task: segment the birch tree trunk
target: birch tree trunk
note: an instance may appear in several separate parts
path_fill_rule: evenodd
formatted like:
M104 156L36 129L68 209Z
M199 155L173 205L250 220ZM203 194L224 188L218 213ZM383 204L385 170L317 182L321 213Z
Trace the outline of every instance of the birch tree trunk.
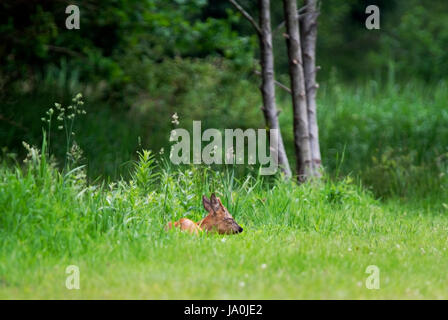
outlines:
M260 12L259 17L259 26L261 30L261 35L259 36L260 48L260 61L262 72L262 83L260 89L262 94L263 104L263 111L267 126L271 129L279 129L277 154L278 152L278 163L286 177L291 177L291 171L285 150L278 119L278 113L276 105L275 96L274 60L272 41L270 6L270 0L259 0L259 8Z
M302 18L299 20L302 45L302 51L304 71L305 86L306 90L308 120L310 140L311 156L313 175L320 177L321 175L321 157L318 130L317 117L316 92L318 87L316 80L317 69L316 66L316 50L317 28L317 19L318 15L317 8L317 0L305 0L306 11Z
M287 33L286 39L288 50L289 66L289 70L291 85L293 111L294 139L296 159L296 166L298 179L301 183L308 177L313 174L311 159L311 152L309 128L307 107L307 103L304 74L302 56L301 43L298 18L297 17L297 5L296 0L283 0L284 13Z
M278 118L278 113L275 98L274 58L272 43L271 18L270 13L270 0L258 0L259 8L259 24L254 20L250 14L246 12L236 0L228 0L253 26L257 33L260 45L260 60L261 68L262 84L260 88L263 102L263 112L267 127L270 129L278 129L278 147L271 150L277 158L279 166L285 177L289 178L292 176L281 133Z

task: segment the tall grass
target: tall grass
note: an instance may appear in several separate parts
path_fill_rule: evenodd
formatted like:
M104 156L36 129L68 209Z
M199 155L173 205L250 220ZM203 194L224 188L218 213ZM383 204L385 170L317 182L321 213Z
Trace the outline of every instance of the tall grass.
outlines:
M448 150L447 146L448 136L448 85L445 80L435 84L426 84L416 81L402 84L391 81L384 85L372 80L352 86L341 84L334 78L323 84L319 90L318 103L319 130L323 164L328 173L332 176L349 174L359 179L379 197L404 197L409 198L445 194L447 187ZM292 146L292 135L291 112L288 99L281 103L283 111L280 117L287 146ZM288 153L293 156L293 150L289 148Z
M196 220L203 218L204 211L201 205L201 195L216 192L236 218L252 228L274 225L305 230L316 230L327 233L334 232L354 218L351 208L368 207L375 211L377 205L370 195L347 179L338 184L327 180L320 183L299 186L294 183L277 180L272 184L265 183L260 176L247 176L240 180L230 170L214 171L209 168L192 166L186 169L174 168L163 159L156 160L149 151L142 151L132 171L130 180L121 180L108 184L89 185L80 173L84 168L79 167L67 172L59 172L46 157L44 142L42 151L32 148L37 156L30 156L25 167L1 166L0 198L2 241L20 241L24 247L57 254L82 252L89 243L103 237L110 239L149 237L160 232L168 221L186 217ZM341 214L322 214L337 209ZM285 194L294 194L294 197L281 197ZM315 216L308 213L316 212Z
M239 179L230 168L220 171L207 167L174 167L161 156L142 150L133 166L129 180L119 179L111 183L88 183L79 166L68 171L60 171L46 155L46 138L40 149L30 147L25 165L0 165L0 297L5 298L310 298L398 298L446 297L446 262L445 258L447 222L444 216L446 210L442 205L402 206L392 202L384 205L350 177L337 181L325 178L321 181L301 185L279 179L268 181L257 175L248 175ZM201 196L215 191L245 232L236 236L202 234L195 236L175 231L167 232L163 228L168 221L186 217L197 221L206 213L201 206ZM373 263L382 269L382 290L375 292L364 288L365 268ZM65 268L73 263L81 269L81 289L73 291L65 289Z

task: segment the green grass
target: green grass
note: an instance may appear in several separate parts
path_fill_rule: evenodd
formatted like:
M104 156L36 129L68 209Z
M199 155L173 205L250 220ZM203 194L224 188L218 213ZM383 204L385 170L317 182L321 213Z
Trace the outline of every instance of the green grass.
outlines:
M143 152L135 166L130 181L121 180L109 185L87 185L81 169L64 175L51 166L46 157L35 154L24 167L0 165L0 298L89 299L129 298L144 299L214 299L237 298L260 299L334 298L367 299L390 298L447 298L448 262L446 249L448 245L448 211L442 201L421 198L413 202L392 200L382 203L349 178L338 181L327 179L302 185L250 175L241 180L234 178L231 168L221 172L204 167L172 168L159 158L156 163L150 154ZM197 221L206 213L201 207L201 195L216 192L245 231L240 235L226 236L203 234L196 236L174 231L166 232L162 229L166 222L185 216ZM67 290L65 268L76 264L80 269L80 290ZM366 267L374 264L380 268L380 290L366 289Z
M132 166L131 155L138 146L138 137L143 129L136 121L134 130L129 130L130 123L134 123L133 112L155 114L152 99L143 110L116 113L102 106L87 108L87 117L77 122L76 140L86 152L87 166L61 171L65 150L63 138L53 132L50 152L59 158L59 166L35 149L30 149L26 164L10 162L6 151L0 166L0 298L56 298L139 298L166 299L257 298L261 299L332 298L372 299L385 298L447 298L448 196L448 159L446 145L448 139L447 82L425 85L414 83L380 86L375 82L352 87L338 85L337 80L331 80L319 90L319 116L321 145L326 174L323 180L302 185L259 176L253 168L173 167L159 155L156 160L149 152L142 152L129 174L125 171ZM205 215L200 196L216 192L245 231L240 235L226 236L202 234L198 237L178 232L164 232L165 223L185 217L198 221ZM24 140L36 145L41 129L40 116L25 111L32 102L44 106L37 97L25 95L15 113L27 118L22 121L31 130L24 134L5 128L0 134L17 144ZM193 119L200 119L206 104L197 88L197 96L188 94L178 101L160 99L161 106L199 104L200 108L182 118L186 127ZM292 146L290 102L279 97L280 116L286 144ZM248 96L240 93L225 103L236 107L232 115L255 103L259 93L254 89ZM80 266L81 290L67 290L65 268L70 265ZM376 265L380 270L380 290L368 290L365 285L368 265ZM157 132L169 129L169 115L182 109L168 109L155 120ZM246 118L239 123L229 115L220 126L245 128ZM220 119L219 98L209 97L216 105L212 119ZM101 170L109 179L93 179ZM257 119L250 113L251 127L256 127ZM207 91L213 91L213 82L207 86ZM250 92L247 82L242 92ZM158 149L164 142L154 141Z
M372 190L376 197L404 197L408 198L432 196L440 191L442 185L447 186L448 160L448 114L447 110L448 92L448 84L445 80L434 84L427 84L415 81L404 83L396 83L393 79L388 82L369 81L350 86L342 84L336 79L328 79L318 91L318 100L319 134L323 164L329 174L333 176L352 174L360 179L364 185ZM289 154L293 156L292 115L289 95L280 105L284 111L279 115L285 138L285 145L290 147Z

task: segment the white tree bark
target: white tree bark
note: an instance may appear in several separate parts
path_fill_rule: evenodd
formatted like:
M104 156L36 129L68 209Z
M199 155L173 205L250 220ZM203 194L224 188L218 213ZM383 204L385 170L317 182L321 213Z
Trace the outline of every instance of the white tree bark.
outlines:
M261 29L260 46L260 53L261 58L260 62L262 71L262 81L261 90L263 98L263 110L265 118L269 128L274 129L279 129L278 146L277 150L278 154L278 162L284 173L287 177L291 177L291 171L285 150L278 120L278 113L276 105L275 94L274 59L272 43L271 21L270 12L270 0L259 0L260 15L259 16L259 25Z
M269 129L278 129L279 133L278 140L278 145L274 152L278 154L273 156L278 156L278 163L281 170L288 179L292 176L281 133L278 118L278 114L275 97L274 59L272 43L271 18L270 13L270 0L259 0L259 24L234 0L229 0L256 29L260 45L260 57L262 83L260 88L263 102L263 107L262 109L266 123Z
M306 91L302 57L301 43L299 27L299 23L297 17L297 5L296 0L283 0L284 12L287 33L286 40L288 49L289 67L289 71L291 84L293 111L294 137L296 158L296 168L299 182L304 182L309 176L313 175L312 164L308 117Z
M310 140L311 156L313 175L320 177L321 175L321 157L318 130L317 115L316 93L318 86L316 82L316 75L317 71L316 64L316 50L317 28L317 19L318 15L317 8L317 0L305 0L305 5L306 9L305 13L300 20L300 31L302 43L302 50L304 69L304 74L306 91L308 120Z

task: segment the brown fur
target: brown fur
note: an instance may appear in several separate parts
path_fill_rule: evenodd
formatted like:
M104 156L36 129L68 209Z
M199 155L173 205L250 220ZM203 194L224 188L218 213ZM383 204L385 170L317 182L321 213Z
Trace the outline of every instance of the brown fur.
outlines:
M180 228L180 230L185 231L189 231L187 232L198 234L199 230L201 230L196 223L191 220L186 218L183 218L178 221L174 222L174 224L172 222L169 222L167 225L166 230L172 229L174 225L174 227Z
M220 199L213 193L209 199L204 195L202 198L204 207L209 213L206 217L197 223L196 223L189 219L183 218L173 223L169 222L167 225L166 230L172 229L173 227L178 228L183 231L189 231L187 232L198 234L199 231L216 232L220 234L233 234L242 232L243 230L236 222L228 211L223 205Z

